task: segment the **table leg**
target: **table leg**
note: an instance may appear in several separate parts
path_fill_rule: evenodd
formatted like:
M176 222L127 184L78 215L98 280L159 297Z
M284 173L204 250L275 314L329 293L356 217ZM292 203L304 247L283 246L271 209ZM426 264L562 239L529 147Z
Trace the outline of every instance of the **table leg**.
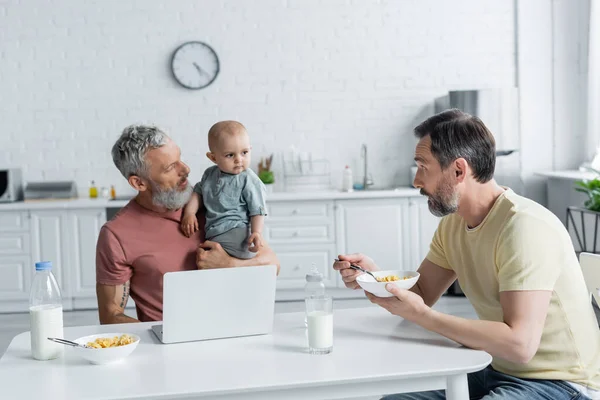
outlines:
M467 374L460 374L447 377L446 396L447 400L469 400L469 392Z

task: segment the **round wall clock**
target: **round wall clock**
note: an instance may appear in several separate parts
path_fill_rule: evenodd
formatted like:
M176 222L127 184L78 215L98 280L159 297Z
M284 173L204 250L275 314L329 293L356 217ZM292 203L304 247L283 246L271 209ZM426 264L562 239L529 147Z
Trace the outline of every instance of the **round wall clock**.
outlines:
M172 57L171 66L173 75L179 84L188 89L201 89L210 85L216 78L219 72L219 61L216 53L210 46L205 43L197 41L191 41L183 44L175 50Z

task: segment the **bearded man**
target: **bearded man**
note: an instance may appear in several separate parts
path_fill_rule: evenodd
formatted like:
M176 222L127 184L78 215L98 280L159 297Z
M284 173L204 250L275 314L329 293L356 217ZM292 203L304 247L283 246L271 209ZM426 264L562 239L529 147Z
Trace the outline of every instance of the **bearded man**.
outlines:
M138 193L132 200L100 229L96 251L96 288L100 323L105 324L156 321L162 321L163 275L168 272L214 268L220 268L279 264L275 254L266 243L253 259L245 260L230 257L217 242L204 241L204 216L201 211L198 216L201 229L188 237L180 230L183 208L191 198L192 188L188 181L189 168L181 159L181 150L166 133L154 126L133 125L125 128L112 149L112 157L115 165L128 182ZM135 302L138 320L124 314L125 307L130 294Z
M468 375L470 399L600 399L600 334L578 260L569 234L558 218L541 205L499 185L494 179L496 152L494 136L480 119L455 109L432 116L413 130L418 140L414 156L418 169L413 183L427 197L430 212L442 218L432 240L429 252L419 268L420 278L410 292L388 284L388 289L395 297L379 298L367 293L370 300L396 315L471 348L484 350L493 356L492 365L483 370ZM456 279L478 315L479 320L471 320L439 312L430 308ZM333 268L339 270L347 287L355 289L357 272L350 268L350 262L369 270L378 270L377 265L367 255L341 255ZM430 392L388 395L387 400L445 399L444 390Z

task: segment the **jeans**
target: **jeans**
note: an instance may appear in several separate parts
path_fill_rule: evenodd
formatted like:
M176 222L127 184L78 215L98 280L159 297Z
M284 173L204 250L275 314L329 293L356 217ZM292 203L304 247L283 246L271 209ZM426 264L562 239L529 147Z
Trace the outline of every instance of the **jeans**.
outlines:
M468 375L468 380L470 399L495 400L569 400L573 399L584 400L589 399L564 381L523 379L501 373L489 366L485 369ZM445 399L445 390L438 390L425 392L396 394L386 396L381 400L432 400Z

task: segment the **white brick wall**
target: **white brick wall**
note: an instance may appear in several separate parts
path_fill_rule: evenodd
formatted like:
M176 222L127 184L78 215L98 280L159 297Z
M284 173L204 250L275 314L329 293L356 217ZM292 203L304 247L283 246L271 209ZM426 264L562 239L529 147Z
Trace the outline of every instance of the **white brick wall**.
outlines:
M92 178L101 186L115 184L121 194L128 187L113 166L109 153L110 147L124 126L135 122L152 122L167 129L183 149L183 155L193 170L192 179L198 179L208 162L205 158L207 129L218 119L238 119L248 127L255 149L255 164L260 155L287 150L292 143L300 149L331 160L335 184L344 165L350 162L359 176L360 144L369 144L370 167L377 185L408 184L408 168L412 163L413 146L412 127L432 113L432 99L450 90L510 86L515 84L514 3L506 0L404 1L330 0L195 1L191 0L155 1L0 0L0 164L23 166L26 180L74 179L84 192ZM186 40L205 40L216 50L221 62L221 73L211 87L200 91L188 91L175 84L168 67L173 49Z

